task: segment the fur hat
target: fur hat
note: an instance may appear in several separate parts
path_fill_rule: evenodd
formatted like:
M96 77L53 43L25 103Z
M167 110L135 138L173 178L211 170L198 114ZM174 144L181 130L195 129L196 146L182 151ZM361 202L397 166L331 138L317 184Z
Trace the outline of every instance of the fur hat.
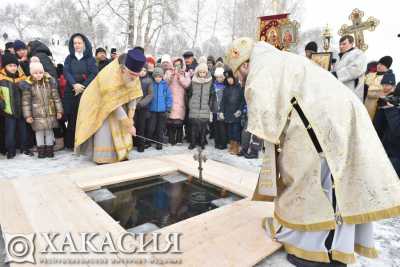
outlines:
M389 69L391 66L393 61L392 57L388 56L385 56L381 58L378 63L379 63L385 66Z
M39 59L39 58L34 56L30 59L30 63L29 67L30 69L30 73L35 73L33 72L39 71L44 72L44 68Z
M310 42L306 44L308 45L305 46L305 50L307 51L308 49L308 51L317 52L318 48L317 43L313 41Z
M153 72L152 76L154 77L152 78L156 78L158 76L164 77L162 76L164 76L164 72L162 68L160 67L156 67Z
M224 76L224 69L220 67L218 67L215 69L214 76L217 77Z
M242 64L249 60L255 43L253 39L245 37L243 38L239 38L233 41L230 45L227 51L226 58L226 62L231 68L233 72L236 72Z

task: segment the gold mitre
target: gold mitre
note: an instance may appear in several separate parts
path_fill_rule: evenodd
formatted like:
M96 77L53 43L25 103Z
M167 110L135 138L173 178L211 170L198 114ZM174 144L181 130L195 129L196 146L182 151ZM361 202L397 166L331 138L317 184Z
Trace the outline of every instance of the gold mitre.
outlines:
M245 37L241 38L239 38L234 40L230 45L228 48L226 56L226 62L231 68L234 74L237 71L242 64L249 60L255 43L253 39Z

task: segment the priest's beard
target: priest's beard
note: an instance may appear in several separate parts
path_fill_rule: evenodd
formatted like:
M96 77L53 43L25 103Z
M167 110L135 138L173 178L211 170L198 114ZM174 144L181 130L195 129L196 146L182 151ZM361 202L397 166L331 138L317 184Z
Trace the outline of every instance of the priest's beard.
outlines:
M132 86L137 78L138 77L132 78L134 77L131 77L125 73L122 74L122 79L125 86L127 87Z

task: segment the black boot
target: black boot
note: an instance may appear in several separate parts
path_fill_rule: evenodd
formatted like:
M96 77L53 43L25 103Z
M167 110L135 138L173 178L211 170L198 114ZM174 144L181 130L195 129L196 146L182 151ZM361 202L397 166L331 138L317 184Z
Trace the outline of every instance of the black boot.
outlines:
M145 149L145 148L143 144L139 144L137 147L137 151L140 153L143 153Z
M177 128L176 139L177 144L182 144L183 142L183 130L182 126L181 126Z
M32 157L33 156L34 156L33 152L30 151L32 150L26 149L23 151L24 156L25 155L27 155Z
M189 150L193 150L196 146L196 145L191 143L188 148Z
M49 158L54 158L54 153L53 146L46 146L46 157Z
M7 159L11 159L15 158L16 154L16 152L14 151L8 151L7 154Z
M245 153L244 156L246 159L257 159L258 157L258 151L251 150L250 153Z
M177 140L176 136L177 130L177 129L175 125L170 125L168 135L169 133L169 143L174 146L175 144L176 146Z
M156 150L162 150L162 145L161 144L157 144L156 146Z
M38 158L43 159L41 158L46 158L46 147L44 146L38 146L37 148L38 154Z

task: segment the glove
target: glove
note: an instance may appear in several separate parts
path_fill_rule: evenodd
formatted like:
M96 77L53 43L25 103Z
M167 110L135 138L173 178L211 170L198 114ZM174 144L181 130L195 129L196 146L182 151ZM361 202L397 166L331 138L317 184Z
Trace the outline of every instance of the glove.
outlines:
M218 113L218 117L220 120L224 120L224 114L222 113Z
M241 116L242 112L239 110L235 112L234 115L235 118L239 118Z

